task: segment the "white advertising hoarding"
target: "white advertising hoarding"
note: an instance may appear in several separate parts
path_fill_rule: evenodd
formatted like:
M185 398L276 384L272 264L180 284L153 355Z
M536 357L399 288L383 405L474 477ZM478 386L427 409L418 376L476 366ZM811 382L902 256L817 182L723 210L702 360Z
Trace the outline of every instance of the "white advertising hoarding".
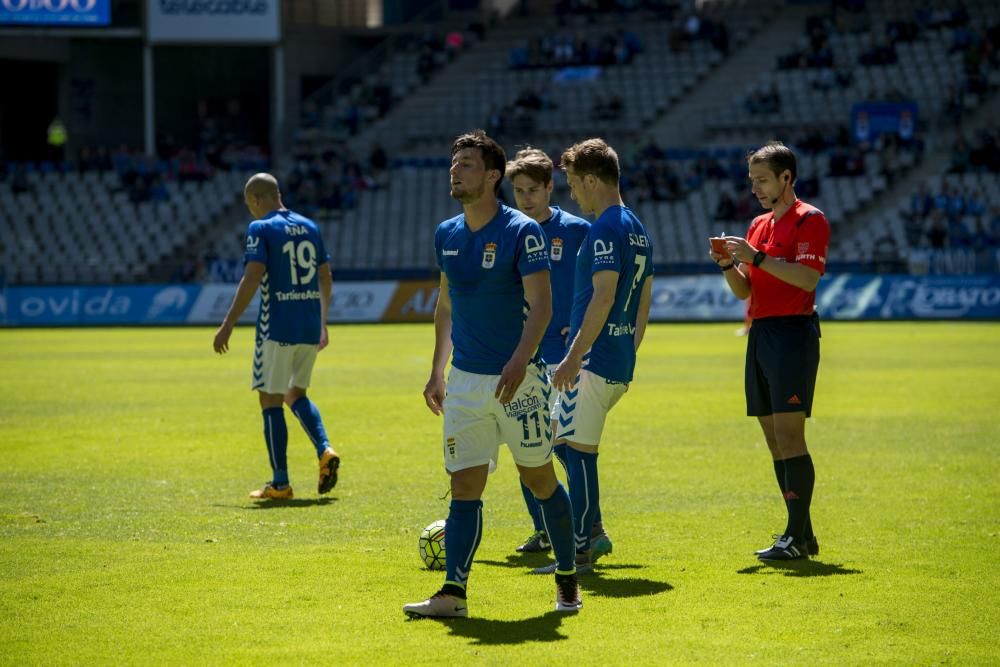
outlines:
M280 41L280 0L147 0L148 38L151 43L274 43Z

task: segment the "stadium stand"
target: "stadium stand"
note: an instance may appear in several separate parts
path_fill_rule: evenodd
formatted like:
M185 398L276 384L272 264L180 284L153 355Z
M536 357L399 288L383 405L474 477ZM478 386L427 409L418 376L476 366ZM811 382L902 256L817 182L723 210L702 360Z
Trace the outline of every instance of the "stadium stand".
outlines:
M569 11L566 3L547 2L548 16L509 16L488 25L470 24L467 16L402 33L348 70L353 73L305 100L290 149L274 161L289 205L319 220L336 270L371 273L434 269L432 241L435 224L459 211L447 192L447 151L454 134L481 125L498 136L511 153L522 142L540 146L556 157L565 145L586 135L604 135L622 152L626 197L647 224L666 271L703 271L705 236L741 230L758 209L748 198L743 154L773 136L795 145L800 155L798 190L825 211L834 226L832 262L881 270L996 271L1000 187L995 167L996 137L1000 7L983 0L928 11L914 0L784 4L778 0L705 2L700 13L669 11L669 3L630 3L610 13ZM238 265L246 223L240 189L252 165L235 159L231 168L206 169L203 178L183 178L178 167L148 167L139 181L125 179L114 159L87 154L75 169L18 165L0 179L0 254L10 283L111 282L206 276L202 263L222 260L209 277L232 277L225 267ZM850 122L853 104L874 101L913 101L920 110L915 132L856 142ZM932 201L962 198L965 206L957 216L935 205L917 217L908 208L921 181ZM557 177L556 201L573 210L563 179ZM47 242L64 261L38 262ZM571 50L556 58L559 43Z
M210 231L221 215L238 202L242 204L241 189L250 170L217 171L206 179L180 181L171 178L160 182L161 200L137 201L117 170L61 172L50 165L17 164L7 182L0 182L0 261L11 284L114 283L143 281L156 278L153 271L165 263L172 264L179 253Z

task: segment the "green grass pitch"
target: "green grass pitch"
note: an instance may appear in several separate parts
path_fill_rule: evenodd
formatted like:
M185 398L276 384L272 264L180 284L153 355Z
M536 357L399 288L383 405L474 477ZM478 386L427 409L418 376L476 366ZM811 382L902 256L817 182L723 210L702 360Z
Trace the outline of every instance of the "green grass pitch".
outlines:
M332 327L332 346L320 355L311 391L343 460L340 483L327 498L317 498L313 449L289 413L289 462L296 500L258 507L246 495L269 475L256 396L247 389L253 331L239 328L225 358L211 353L212 329L3 330L0 341L0 664L713 664L997 664L1000 599L1000 325L968 323L826 324L815 411L806 433L818 469L813 516L822 551L818 559L788 567L763 566L751 554L784 526L784 512L757 422L743 416L742 380L745 340L733 336L734 325L652 325L641 351L636 381L609 419L601 456L602 506L615 551L583 583L585 608L576 616L555 615L551 578L526 574L541 559L514 557L513 547L530 532L509 454L504 452L485 494L484 535L469 584L471 618L447 622L405 620L400 607L438 589L443 575L422 569L416 548L420 529L447 514L439 421L422 404L434 333L429 325Z

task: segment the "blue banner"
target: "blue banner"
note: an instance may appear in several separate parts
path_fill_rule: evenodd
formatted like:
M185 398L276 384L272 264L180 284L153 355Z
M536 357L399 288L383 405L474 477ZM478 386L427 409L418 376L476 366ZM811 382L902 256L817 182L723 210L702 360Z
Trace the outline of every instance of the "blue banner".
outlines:
M158 285L145 286L10 287L0 293L0 325L13 326L155 324L178 324L187 322L190 311L201 289L201 285Z
M193 285L20 287L0 288L0 326L150 325L177 324L218 324L226 313L236 288L233 284ZM842 274L824 276L818 287L816 305L824 320L945 320L972 319L1000 320L1000 274L949 276ZM654 279L650 319L654 321L741 321L747 304L733 296L720 275L661 276ZM417 290L434 284L428 281L395 281L349 282L335 282L330 315L330 322L398 320ZM252 324L256 316L256 299L239 321ZM432 314L432 303L423 297L427 318Z
M858 275L843 274L822 279L818 291L817 308L824 319L857 320L926 319L933 320L968 319L1000 319L1000 274L956 276Z
M60 25L105 26L111 24L110 8L111 0L0 0L0 24L37 25Z
M857 143L866 143L874 141L882 134L895 134L905 140L912 139L915 132L918 114L918 106L915 102L884 103L866 102L853 105L851 111L851 123L852 135Z

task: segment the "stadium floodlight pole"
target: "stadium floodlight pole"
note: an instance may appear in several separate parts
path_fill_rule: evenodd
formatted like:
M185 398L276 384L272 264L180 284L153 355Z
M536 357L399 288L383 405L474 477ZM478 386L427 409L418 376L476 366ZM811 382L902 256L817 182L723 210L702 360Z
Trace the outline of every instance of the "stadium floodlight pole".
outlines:
M286 117L285 62L283 43L279 41L271 47L272 72L271 95L272 100L271 147L271 154L273 160L282 151L285 145Z
M155 152L155 117L153 105L154 101L154 69L152 47L149 41L147 28L146 37L143 46L143 100L144 132L144 147L146 156L153 156Z

